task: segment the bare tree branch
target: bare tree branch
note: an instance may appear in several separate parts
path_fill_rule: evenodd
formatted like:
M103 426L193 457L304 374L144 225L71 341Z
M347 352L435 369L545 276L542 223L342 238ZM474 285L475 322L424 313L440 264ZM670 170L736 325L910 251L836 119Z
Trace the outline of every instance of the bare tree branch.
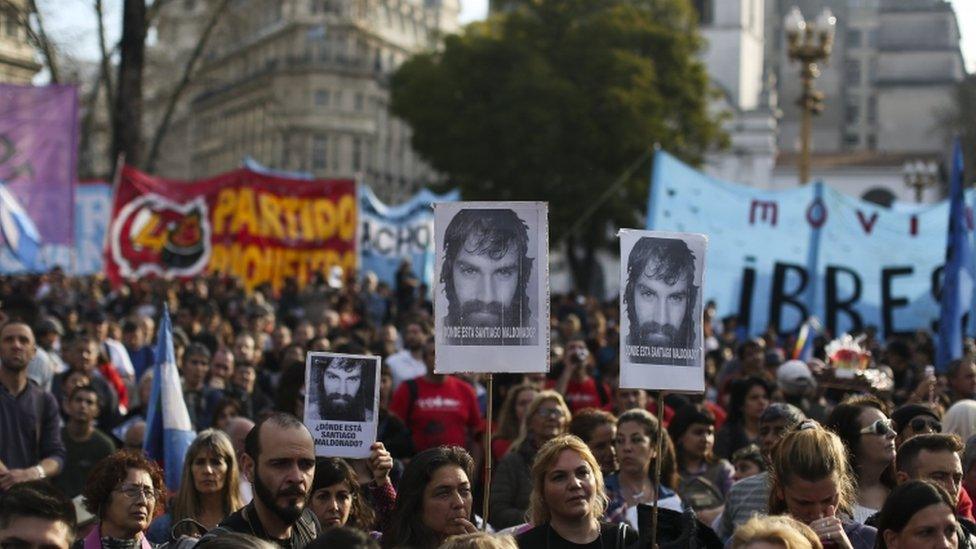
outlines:
M103 4L102 0L95 0L95 10L98 22L98 32L99 46L101 58L100 69L100 80L104 85L106 96L106 104L110 106L108 110L110 115L110 120L113 127L115 122L115 111L111 106L115 104L114 97L114 89L111 74L111 58L106 48ZM98 87L96 82L95 91ZM97 98L97 91L94 96Z
M190 82L197 62L202 55L213 31L229 4L230 0L221 0L212 13L184 67L181 79L169 97L163 116L155 133L146 163L146 171L150 172L154 170L161 146L170 125L177 104Z

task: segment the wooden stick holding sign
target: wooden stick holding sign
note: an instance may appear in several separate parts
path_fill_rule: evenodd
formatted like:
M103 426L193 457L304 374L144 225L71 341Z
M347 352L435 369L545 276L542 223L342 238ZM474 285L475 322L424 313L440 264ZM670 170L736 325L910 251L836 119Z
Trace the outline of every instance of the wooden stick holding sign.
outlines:
M651 549L656 548L658 526L658 505L660 493L660 484L661 464L663 460L664 450L664 437L668 435L664 428L664 403L665 391L658 391L656 403L659 423L658 427L659 431L657 439L657 444L654 475L654 497L652 515Z
M487 373L487 409L484 436L485 468L483 505L482 516L483 520L482 529L487 532L489 521L489 505L491 488L492 468L492 448L491 444L492 432L493 402L493 377L492 373Z

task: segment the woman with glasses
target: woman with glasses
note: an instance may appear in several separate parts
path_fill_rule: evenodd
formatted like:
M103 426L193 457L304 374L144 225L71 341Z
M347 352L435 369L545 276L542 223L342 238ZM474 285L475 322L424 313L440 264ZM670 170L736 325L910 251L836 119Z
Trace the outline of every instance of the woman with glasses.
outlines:
M85 508L97 518L98 523L86 538L75 542L72 549L150 549L152 545L143 534L149 526L163 497L165 487L161 469L141 453L129 450L121 450L98 462L89 474L83 494Z
M853 510L855 494L854 481L849 471L844 445L836 434L823 428L814 421L806 420L799 424L796 429L783 437L773 450L770 466L770 490L768 515L788 515L812 528L825 548L842 549L870 549L874 547L876 531L872 528L848 519Z
M587 446L575 436L563 435L552 439L541 447L533 462L529 484L532 491L527 515L532 528L518 535L516 541L521 549L578 549L582 547L601 549L622 549L635 543L638 538L636 531L625 523L614 525L601 520L605 513L607 498L599 465Z
M654 479L658 436L663 436L658 420L645 409L633 409L622 414L617 421L617 429L614 445L619 462L619 471L605 477L606 492L609 499L606 517L609 522L616 523L627 520L632 527L637 527L636 509L638 504L654 502L655 492L659 490L660 507L682 512L682 503L676 492L677 482L673 447L669 438L665 434L663 459L658 479Z
M499 463L492 480L491 487L490 517L492 525L498 529L519 525L525 522L525 513L529 505L531 467L532 461L541 446L555 437L566 433L571 414L561 394L548 389L537 394L528 407L517 438L504 458Z
M849 468L854 476L857 487L857 497L853 511L853 520L862 523L879 510L896 483L893 466L896 454L895 438L896 434L891 421L886 414L885 405L876 398L868 396L857 396L848 399L836 406L828 416L825 426L836 433L847 448L849 459Z
M154 543L163 543L184 535L199 536L217 526L223 519L243 506L240 490L239 470L233 446L228 436L219 430L209 429L203 431L194 439L186 453L182 471L180 488L170 506L169 512L153 521L146 535Z

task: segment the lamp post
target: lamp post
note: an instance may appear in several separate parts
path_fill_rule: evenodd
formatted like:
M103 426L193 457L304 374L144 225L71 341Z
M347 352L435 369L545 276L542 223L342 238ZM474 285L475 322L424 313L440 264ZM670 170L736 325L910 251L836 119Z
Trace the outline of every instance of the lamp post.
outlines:
M790 59L801 63L800 74L803 90L797 104L802 108L801 131L801 147L799 165L799 181L801 185L808 183L810 167L810 147L812 116L823 111L824 94L814 89L813 83L820 73L817 63L829 57L833 43L836 20L829 8L825 8L814 22L806 22L798 6L794 6L784 19L784 25L788 46L788 55Z
M916 202L921 203L923 199L923 192L926 187L933 186L938 183L938 167L936 163L932 161L914 160L916 161L906 161L903 165L903 175L906 185L914 189Z

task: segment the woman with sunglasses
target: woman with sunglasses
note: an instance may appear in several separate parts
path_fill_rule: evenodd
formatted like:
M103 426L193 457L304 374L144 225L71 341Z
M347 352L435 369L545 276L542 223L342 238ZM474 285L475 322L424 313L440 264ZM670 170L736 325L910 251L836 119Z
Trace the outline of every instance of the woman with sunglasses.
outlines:
M491 488L490 514L491 524L497 529L506 528L524 523L526 510L528 509L531 491L531 466L534 457L542 445L555 437L566 433L571 414L561 394L548 389L537 394L527 408L520 429L520 433L505 456L499 464L492 479Z
M854 520L861 523L880 509L891 490L896 484L893 466L896 454L895 433L892 422L887 416L884 404L876 398L868 396L855 396L844 401L835 407L828 417L825 426L835 432L843 442L848 452L850 469L855 478L857 489L857 498L853 511Z
M901 406L892 412L891 417L894 430L898 433L895 440L897 449L908 439L920 434L942 433L941 414L937 409L927 404L909 403Z
M770 461L770 489L768 515L787 515L809 526L827 549L873 549L877 532L874 528L852 521L848 518L853 510L855 494L853 478L849 472L844 446L839 437L811 420L805 420L793 431L784 436L774 448Z
M83 494L85 508L97 517L98 523L86 538L76 541L72 549L113 549L117 548L136 549L150 549L152 545L144 534L153 519L162 500L165 488L162 472L157 464L150 461L140 452L121 449L97 463L89 474Z

